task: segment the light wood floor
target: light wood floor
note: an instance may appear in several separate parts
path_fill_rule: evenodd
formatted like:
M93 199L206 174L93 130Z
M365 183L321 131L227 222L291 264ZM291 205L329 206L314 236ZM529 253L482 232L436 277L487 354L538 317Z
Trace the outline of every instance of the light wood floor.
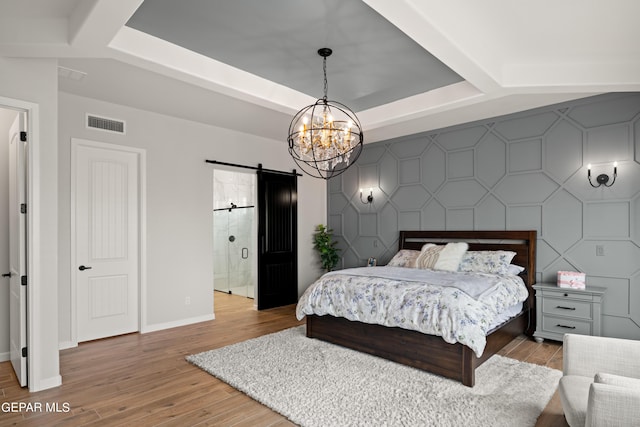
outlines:
M300 324L294 317L295 305L258 312L253 309L253 300L221 293L215 293L216 320L173 329L145 334L131 334L82 344L76 348L62 351L60 360L63 386L33 394L19 387L9 362L0 362L0 400L3 404L21 402L46 404L56 403L63 412L67 404L70 411L58 413L11 413L0 409L0 426L113 426L117 425L154 426L292 426L286 419L185 361L186 355L224 346ZM540 345L524 336L513 341L501 351L502 355L559 369L562 365L562 350L560 344L546 341ZM538 426L566 426L558 397L556 393L538 420Z

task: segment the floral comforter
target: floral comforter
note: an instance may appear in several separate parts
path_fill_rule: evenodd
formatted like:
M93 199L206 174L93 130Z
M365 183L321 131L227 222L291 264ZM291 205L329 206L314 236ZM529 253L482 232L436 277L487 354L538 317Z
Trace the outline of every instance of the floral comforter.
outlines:
M296 313L299 320L310 314L335 316L361 322L402 328L440 336L448 343L459 342L471 348L479 358L483 352L486 342L486 335L496 315L514 305L526 300L529 292L519 276L453 272L395 267L363 267L336 271L325 274L308 288L298 302Z

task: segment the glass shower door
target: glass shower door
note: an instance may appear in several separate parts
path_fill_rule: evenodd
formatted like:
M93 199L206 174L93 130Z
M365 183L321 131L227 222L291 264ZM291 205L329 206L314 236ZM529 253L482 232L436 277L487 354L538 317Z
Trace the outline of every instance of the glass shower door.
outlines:
M255 280L253 270L255 256L254 252L253 237L254 206L247 207L235 207L228 209L219 209L214 211L214 290L254 298Z

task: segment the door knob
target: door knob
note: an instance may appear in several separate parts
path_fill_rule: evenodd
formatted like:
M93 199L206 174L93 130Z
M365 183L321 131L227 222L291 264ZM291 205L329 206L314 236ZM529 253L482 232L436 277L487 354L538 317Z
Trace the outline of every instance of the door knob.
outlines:
M82 271L90 269L92 269L92 267L88 266L81 265L80 267L79 265L79 270Z

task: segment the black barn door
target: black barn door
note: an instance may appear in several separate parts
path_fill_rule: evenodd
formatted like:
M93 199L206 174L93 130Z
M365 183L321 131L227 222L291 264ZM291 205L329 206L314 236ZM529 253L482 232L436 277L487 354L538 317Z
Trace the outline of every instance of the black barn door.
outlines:
M293 174L284 174L272 173L258 170L258 213L259 217L258 230L258 306L259 310L297 303L297 176Z

